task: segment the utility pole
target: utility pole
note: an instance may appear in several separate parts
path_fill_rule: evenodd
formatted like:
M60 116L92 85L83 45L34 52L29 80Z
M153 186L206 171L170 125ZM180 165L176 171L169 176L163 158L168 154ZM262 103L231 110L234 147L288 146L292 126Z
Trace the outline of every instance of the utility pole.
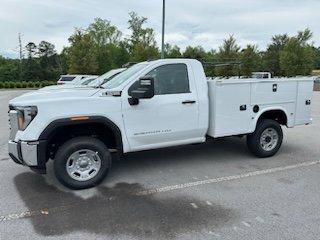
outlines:
M165 6L166 8L165 4L165 0L163 0L163 4L162 19L162 45L161 58L164 59L165 57Z
M21 82L22 78L22 65L23 53L22 44L21 35L22 37L21 33L18 34L19 48L19 60L20 58L19 71L20 71L19 74L19 79Z
M18 34L19 48L19 55L20 63L22 60L23 55L22 50L22 46L21 33Z

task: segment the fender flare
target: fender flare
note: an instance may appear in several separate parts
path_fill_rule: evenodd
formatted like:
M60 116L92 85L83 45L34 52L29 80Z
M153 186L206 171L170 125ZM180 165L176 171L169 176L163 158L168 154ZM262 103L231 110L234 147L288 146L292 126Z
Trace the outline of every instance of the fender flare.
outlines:
M270 111L280 111L284 113L287 119L287 126L288 124L289 119L287 111L282 107L278 106L276 107L269 107L265 108L256 115L254 119L254 127L256 128L258 121L263 114Z
M71 117L69 118L57 119L50 123L42 132L39 137L39 141L40 141L44 140L48 142L52 136L53 136L56 129L60 127L75 125L84 125L90 123L97 123L102 124L111 129L115 136L116 140L117 149L119 153L123 153L123 146L122 135L121 131L117 125L112 121L108 118L103 116L89 116L88 119L83 120L79 121L72 121Z

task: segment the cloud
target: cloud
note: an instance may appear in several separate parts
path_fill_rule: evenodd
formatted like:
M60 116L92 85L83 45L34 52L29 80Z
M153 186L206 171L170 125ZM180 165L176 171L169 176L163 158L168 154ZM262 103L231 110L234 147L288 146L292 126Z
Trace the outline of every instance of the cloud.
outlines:
M187 45L202 46L206 49L217 49L223 39L232 34L237 38L239 45L244 46L249 43L259 45L260 49L264 49L273 35L283 33L295 34L299 30L309 27L314 33L314 41L316 45L320 46L320 19L318 11L320 7L320 0L306 0L302 1L294 0L199 0L167 0L166 33L166 41L172 44L178 44L183 50ZM124 37L129 34L127 28L128 12L135 11L141 15L148 17L148 26L155 29L158 43L160 43L161 35L161 0L141 0L137 1L127 0L48 0L44 1L38 0L1 0L0 15L0 53L8 57L16 57L14 50L18 45L18 32L23 33L23 40L24 44L30 41L37 43L44 39L55 44L58 51L68 44L68 38L73 32L75 27L85 28L92 22L94 18L99 17L110 20L124 32Z

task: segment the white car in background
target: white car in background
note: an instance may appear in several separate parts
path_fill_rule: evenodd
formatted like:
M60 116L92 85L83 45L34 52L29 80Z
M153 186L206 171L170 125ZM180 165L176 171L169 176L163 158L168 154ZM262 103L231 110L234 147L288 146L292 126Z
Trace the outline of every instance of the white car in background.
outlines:
M89 77L95 77L92 75L61 75L59 81L58 79L57 85L62 85L73 84L77 83L77 82Z
M88 80L93 80L97 78L98 77L100 76L96 75L93 75L91 76L85 77L80 79L76 79L70 83L72 84L70 85L77 85L75 86L83 85L84 82Z
M269 72L253 72L251 77L253 78L260 79L270 79L272 78L272 74Z
M121 69L116 69L108 71L108 72L103 75L98 77L96 76L87 77L79 80L77 80L76 84L70 84L49 86L39 89L40 91L57 90L67 89L78 88L87 88L88 86L91 87L98 87L110 80L117 75L122 72L126 70L126 68L119 68Z

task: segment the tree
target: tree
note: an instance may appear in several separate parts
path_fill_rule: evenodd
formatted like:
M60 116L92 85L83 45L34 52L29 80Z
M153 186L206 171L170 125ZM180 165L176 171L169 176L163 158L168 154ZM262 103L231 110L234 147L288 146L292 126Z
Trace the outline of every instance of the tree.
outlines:
M47 58L52 56L56 54L55 47L54 45L46 41L41 41L39 45L38 46L38 53L39 57L43 57Z
M315 64L314 68L320 70L320 47L316 48L317 47L313 47L315 55Z
M167 43L166 45L165 43L165 57L168 58L181 58L182 56L182 54L180 48L176 45L173 46Z
M280 53L284 48L285 44L288 42L289 38L290 37L286 34L282 34L284 35L276 35L272 37L272 43L267 47L267 51L264 55L263 59L265 67L266 70L272 73L276 76L283 76L284 73L281 71L280 62Z
M241 51L240 55L241 67L242 75L248 77L252 75L252 72L257 71L259 70L261 61L261 58L258 51L258 47L255 45L247 45L247 47Z
M118 30L116 26L112 25L110 21L99 18L96 18L94 23L90 24L87 30L88 34L91 38L93 42L95 50L95 54L98 67L96 72L101 75L110 70L114 68L120 67L128 61L129 55L125 44L121 41L121 37L122 33Z
M236 44L236 40L232 34L229 38L224 40L223 44L220 48L219 46L219 51L217 54L217 59L221 62L225 62L237 60L239 57L239 53L240 47ZM218 75L228 77L236 74L236 72L233 66L228 66L224 67L219 67L216 71Z
M315 59L315 54L313 46L309 42L312 37L312 33L308 28L303 31L299 31L296 36L292 37L288 37L285 43L283 48L280 52L279 58L280 66L282 72L285 76L306 75L310 74L314 67Z
M22 75L23 79L26 80L38 80L40 77L40 67L38 63L37 59L35 59L37 52L37 47L35 43L31 42L30 42L25 46L25 50L26 48L28 58L27 59L22 61L23 68Z
M69 51L69 72L75 74L94 74L98 68L97 61L96 63L95 48L94 43L91 38L89 34L85 31L78 29L76 29L75 33L68 39L71 45Z
M122 33L121 33L116 26L112 25L110 21L103 19L99 18L95 18L94 23L90 24L87 30L89 35L90 35L96 45L100 47L104 46L108 44L119 44L121 39Z
M144 28L143 25L147 22L147 18L143 17L139 17L134 11L129 14L130 18L128 22L129 27L127 28L131 30L131 35L128 40L130 55L130 61L143 61L158 58L160 54L156 44L154 30L151 28Z
M298 33L296 37L296 38L300 44L305 45L307 45L309 40L311 40L313 35L313 34L310 29L307 28L303 31L298 31Z
M28 59L32 59L34 56L35 58L35 56L37 52L37 47L35 43L31 42L29 42L25 47L25 48L27 52Z
M0 81L15 81L19 80L20 71L19 70L19 65L20 61L17 59L7 59L3 57L0 54Z
M289 39L284 48L280 54L280 65L281 69L285 76L308 75L310 74L314 67L315 57L314 52L312 46L307 44L305 40L300 39L298 34L298 37L293 37Z
M41 41L38 46L38 55L39 59L38 59L40 66L41 70L41 74L40 78L43 79L49 80L53 79L57 79L60 73L61 74L62 73L60 64L59 59L60 61L59 57L56 52L54 44L51 43L46 41Z
M70 54L70 47L64 47L62 51L58 57L59 59L58 64L59 62L59 67L61 74L65 74L68 73L69 67L70 58L69 60Z
M204 61L206 57L206 52L203 47L199 46L195 47L188 46L183 54L184 59L185 58L196 59L200 61Z

